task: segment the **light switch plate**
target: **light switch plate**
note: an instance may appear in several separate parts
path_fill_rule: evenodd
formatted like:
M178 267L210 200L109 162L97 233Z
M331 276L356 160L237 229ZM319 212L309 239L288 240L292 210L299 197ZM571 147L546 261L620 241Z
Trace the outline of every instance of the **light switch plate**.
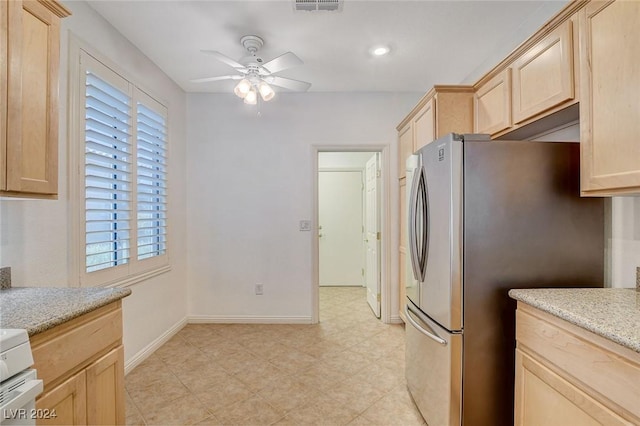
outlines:
M300 220L299 225L299 230L302 231L311 231L311 221L309 220Z

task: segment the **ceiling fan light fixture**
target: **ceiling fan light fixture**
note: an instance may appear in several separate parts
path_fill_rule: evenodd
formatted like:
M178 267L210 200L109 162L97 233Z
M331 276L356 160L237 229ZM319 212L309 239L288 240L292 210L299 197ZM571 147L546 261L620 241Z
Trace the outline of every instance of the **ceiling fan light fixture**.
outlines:
M265 102L269 101L275 97L273 86L281 87L294 91L307 91L312 83L275 75L281 71L303 64L303 61L292 52L286 52L266 62L257 54L265 43L261 38L255 35L246 35L241 38L240 42L249 55L237 61L215 50L202 50L202 52L212 55L217 60L234 69L237 74L201 78L190 80L195 83L205 83L223 80L233 80L238 81L232 91L248 105L256 105L259 100ZM341 2L344 0L311 0L317 2ZM299 0L303 2L310 0Z
M257 103L257 93L255 89L251 88L246 94L244 97L244 102L245 104L254 105Z
M260 94L263 101L270 101L275 96L275 92L274 91L266 82L262 81L263 82L260 82L258 86L258 90Z
M245 78L244 78L236 85L234 89L234 93L239 97L244 99L250 92L252 88L250 81Z

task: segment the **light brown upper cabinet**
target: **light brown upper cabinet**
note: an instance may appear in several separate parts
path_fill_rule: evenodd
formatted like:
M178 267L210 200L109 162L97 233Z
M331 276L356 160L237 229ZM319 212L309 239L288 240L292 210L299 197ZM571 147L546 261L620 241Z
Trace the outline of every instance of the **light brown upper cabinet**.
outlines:
M577 107L571 108L579 101L578 32L578 22L577 11L586 4L584 0L569 2L566 7L473 85L476 91L474 99L474 132L479 133L488 133L494 138L498 138L520 129L524 130L520 137L527 132L532 135L568 122L577 120Z
M472 86L454 86L436 85L426 96L431 95L433 100L434 128L434 135L433 139L423 144L420 139L416 139L416 149L421 147L434 140L452 132L457 133L469 133L473 131L473 95L474 91ZM430 135L425 131L425 138Z
M511 66L513 75L512 99L514 124L518 124L547 110L574 98L573 38L572 23L569 19L554 30L513 62Z
M25 196L45 198L55 198L57 193L58 167L58 94L60 27L60 18L67 16L71 13L54 0L17 0L7 2L3 1L0 7L0 29L3 45L0 49L0 72L6 85L6 104L2 111L2 133L0 141L0 150L2 154L0 176L0 196Z
M400 140L400 154L399 161L402 169L408 156L425 145L442 136L452 132L459 133L468 133L473 131L473 97L474 91L472 86L459 86L437 85L428 92L398 126L399 138L403 137L405 131L411 126L412 148L410 152L402 151L404 146ZM401 171L400 177L404 176L404 171Z
M414 150L413 137L413 132L412 121L404 125L398 132L398 177L401 179L405 177L406 173L406 159L412 154Z
M0 96L3 96L0 100L0 191L6 188L6 131L7 127L6 123L7 117L7 104L6 100L7 86L8 60L8 47L7 43L8 21L8 3L4 1L0 1Z
M640 1L612 1L608 2L590 2L580 13L580 32L581 101L580 105L582 188L583 195L607 195L640 193L640 41Z
M420 110L413 119L413 125L415 145L414 150L415 151L429 143L435 139L436 131L436 120L435 99L431 97Z
M400 210L399 224L400 222L399 255L399 306L398 304L400 318L406 322L403 311L406 298L406 273L407 251L408 253L407 244L408 231L407 216L406 181L406 179L401 179L399 187Z
M511 127L511 69L507 68L487 82L478 88L474 97L474 112L475 110L474 131L480 133L494 134Z

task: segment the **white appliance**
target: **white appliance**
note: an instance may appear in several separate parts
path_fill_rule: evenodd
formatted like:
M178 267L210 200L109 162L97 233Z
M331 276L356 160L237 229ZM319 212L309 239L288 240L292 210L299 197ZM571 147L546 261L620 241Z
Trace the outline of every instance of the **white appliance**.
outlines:
M460 425L513 425L514 352L515 348L515 303L506 294L510 288L555 287L602 287L604 280L604 201L598 198L581 198L579 184L579 143L515 141L490 141L488 135L462 135L450 134L423 147L407 161L409 267L406 294L406 379L411 395L429 426Z
M34 364L27 331L20 329L0 329L0 425L35 425L38 414L35 405L35 399L43 391L43 381L37 379L36 370L28 368Z

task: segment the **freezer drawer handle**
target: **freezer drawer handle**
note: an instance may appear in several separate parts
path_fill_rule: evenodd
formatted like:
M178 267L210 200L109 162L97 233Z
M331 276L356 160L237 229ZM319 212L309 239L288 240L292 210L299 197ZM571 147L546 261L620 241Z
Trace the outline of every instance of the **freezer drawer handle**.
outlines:
M447 346L447 341L438 336L433 332L425 329L416 321L412 318L411 313L419 317L419 315L410 308L408 304L405 307L405 311L406 317L411 324L420 332L431 339L444 346Z

